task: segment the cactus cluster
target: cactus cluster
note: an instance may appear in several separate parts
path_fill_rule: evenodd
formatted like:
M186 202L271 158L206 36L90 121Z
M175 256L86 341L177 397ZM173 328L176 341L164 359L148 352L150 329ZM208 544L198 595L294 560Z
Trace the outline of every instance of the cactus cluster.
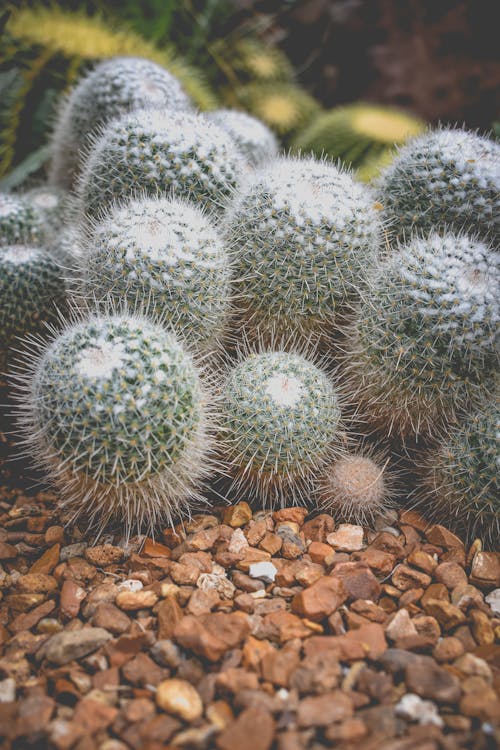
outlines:
M360 286L369 266L375 262L381 241L383 224L370 192L332 164L311 159L295 159L282 157L276 160L253 176L244 187L228 213L227 222L230 241L237 248L235 264L238 315L247 332L265 336L274 333L286 334L292 331L305 335L321 333L332 323Z
M193 343L207 347L214 344L223 331L228 310L230 293L230 260L221 234L200 209L182 200L171 198L146 198L115 207L92 229L80 255L80 273L75 280L78 290L84 297L117 304L126 299L132 310L146 300L148 312L151 316L171 326Z
M179 197L186 199L214 212L221 211L237 184L245 162L232 139L224 130L194 114L174 113L170 110L154 109L135 111L111 122L96 141L83 167L78 186L78 195L82 211L94 217L117 201L136 195L139 191L148 195L168 194L172 191Z
M161 66L151 61L140 58L124 57L105 61L96 66L89 74L80 80L61 106L52 138L51 182L66 188L71 187L77 173L82 152L87 144L89 135L109 121L132 110L152 107L170 109L174 111L190 110L190 101L177 79Z
M332 512L338 520L376 524L394 504L394 456L404 448L407 473L436 514L456 518L456 529L494 541L500 522L493 480L494 409L490 402L499 362L500 260L493 244L498 222L498 146L486 139L458 130L435 130L408 142L373 186L364 185L328 159L276 156L278 144L265 125L242 112L223 110L208 115L186 110L188 100L169 74L151 63L119 56L86 75L62 109L68 139L55 133L53 171L68 158L68 143L74 138L68 175L76 168L80 175L70 198L49 189L0 198L0 327L3 361L14 359L17 337L37 330L69 298L76 317L29 361L19 392L26 440L58 488L62 504L73 517L83 515L99 530L112 520L121 521L128 533L191 513L212 470L228 501L242 496L268 506L307 502ZM356 145L345 147L352 160L381 123L356 109ZM206 361L216 388L209 387L193 353ZM440 443L419 465L418 453L436 438ZM79 168L73 159L85 138L89 147ZM290 80L260 84L284 92ZM283 124L275 129L291 134L293 127Z

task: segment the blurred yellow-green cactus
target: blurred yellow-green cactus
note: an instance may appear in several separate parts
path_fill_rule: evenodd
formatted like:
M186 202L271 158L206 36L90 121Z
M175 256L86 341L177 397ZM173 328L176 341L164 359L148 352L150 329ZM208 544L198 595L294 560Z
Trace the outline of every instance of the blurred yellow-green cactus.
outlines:
M122 28L112 27L99 15L88 15L80 11L68 11L56 6L49 8L39 6L12 10L0 39L0 90L2 94L0 105L0 175L5 174L11 167L44 142L56 101L60 93L73 83L83 70L99 60L119 55L144 57L162 65L180 80L182 86L201 110L215 109L218 102L202 72L179 58L171 48L158 48L132 31ZM8 85L7 95L3 94L2 83L4 88Z
M260 119L279 135L285 138L292 136L297 130L306 126L321 110L319 103L297 84L285 82L274 82L272 83L255 83L244 86L235 92L239 105Z

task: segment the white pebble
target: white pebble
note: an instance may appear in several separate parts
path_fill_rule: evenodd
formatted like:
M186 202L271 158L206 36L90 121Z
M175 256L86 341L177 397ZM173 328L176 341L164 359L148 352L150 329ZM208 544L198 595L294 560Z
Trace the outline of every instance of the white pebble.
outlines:
M137 579L126 579L118 584L118 590L125 590L129 591L134 592L140 591L143 587L143 583Z
M274 582L275 577L277 572L277 569L272 562L258 562L250 564L249 569L249 576L252 578L258 578L268 582Z
M497 588L488 594L485 598L486 603L490 606L495 615L500 616L500 588Z
M444 723L438 713L436 704L430 701L426 701L415 694L409 693L404 695L395 707L396 714L401 717L411 721L417 721L421 724L433 724L441 728Z

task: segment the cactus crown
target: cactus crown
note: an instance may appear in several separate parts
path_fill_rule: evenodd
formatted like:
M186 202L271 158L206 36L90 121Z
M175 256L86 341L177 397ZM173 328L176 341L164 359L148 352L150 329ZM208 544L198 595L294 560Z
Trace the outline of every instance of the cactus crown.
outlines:
M332 448L340 433L340 409L338 393L330 379L312 363L300 355L282 351L251 354L230 370L223 389L221 401L223 440L228 469L235 477L235 488L247 486L247 490L265 502L286 502L288 493L301 493L314 470L331 456Z
M223 109L211 112L206 115L207 119L216 124L229 133L247 160L252 165L257 165L265 162L275 157L278 152L278 143L274 135L266 125L256 118L246 113L235 110Z
M424 232L435 231L439 227L459 230L468 229L496 239L500 228L500 145L476 134L460 130L441 129L423 134L402 147L399 154L381 176L378 184L379 196L400 237L408 236L412 230Z
M51 473L63 496L63 503L76 515L85 514L102 527L113 517L124 519L128 534L132 525L140 528L145 522L150 528L161 518L168 520L186 508L186 502L196 496L196 482L207 472L206 449L207 417L203 403L205 399L197 368L175 337L148 320L127 315L93 316L70 326L43 351L28 377L23 400L26 441L35 446L37 459Z
M347 368L352 367L361 386L361 396L371 412L385 414L384 420L392 421L396 430L425 431L437 426L438 416L435 410L451 414L454 407L465 402L479 392L493 375L497 364L495 341L500 317L499 256L482 243L464 236L449 234L443 237L434 234L425 239L416 238L385 263L374 280L370 296L361 302L355 326L353 350L347 354Z
M237 251L235 274L243 314L258 331L277 330L317 331L333 320L339 306L343 305L359 285L370 262L376 258L382 231L380 212L375 209L369 190L329 163L306 159L278 158L266 169L256 174L235 202L227 217L228 234Z
M192 343L206 346L216 340L223 330L229 303L230 289L230 262L219 232L199 208L184 201L162 198L145 198L114 207L92 230L81 260L82 281L79 287L85 296L118 302L124 298L134 308L147 303L148 313L189 339Z
M31 244L36 244L41 241L44 237L43 221L37 209L32 205L30 201L22 197L0 192L0 245Z
M78 190L82 209L95 218L103 208L109 208L112 203L134 195L138 189L149 196L172 192L176 197L186 199L213 211L221 210L238 181L244 163L231 137L213 123L209 123L202 117L186 113L174 114L168 110L138 110L110 123L95 142L81 175Z

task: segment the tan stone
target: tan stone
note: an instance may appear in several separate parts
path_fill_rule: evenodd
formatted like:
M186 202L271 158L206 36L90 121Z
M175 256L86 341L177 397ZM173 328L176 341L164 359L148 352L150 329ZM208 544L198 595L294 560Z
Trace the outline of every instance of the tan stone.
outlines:
M295 596L292 602L291 608L294 613L302 615L314 621L320 621L333 613L347 598L347 592L342 581L336 578L324 576Z
M195 688L186 680L178 679L170 679L162 681L158 684L156 694L156 704L163 710L188 722L194 722L202 716L203 712L203 704L199 694Z

